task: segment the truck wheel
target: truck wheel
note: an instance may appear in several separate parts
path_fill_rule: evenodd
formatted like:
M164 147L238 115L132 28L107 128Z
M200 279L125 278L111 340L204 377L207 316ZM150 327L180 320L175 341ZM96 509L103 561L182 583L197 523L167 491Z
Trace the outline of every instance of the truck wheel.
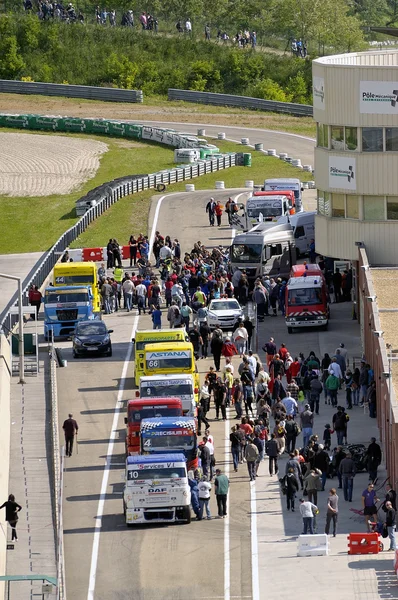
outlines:
M293 328L292 327L288 327L287 329L289 334L292 334L293 332Z
M190 506L186 506L188 507L184 507L184 509L183 518L186 524L190 524L191 522L191 511Z

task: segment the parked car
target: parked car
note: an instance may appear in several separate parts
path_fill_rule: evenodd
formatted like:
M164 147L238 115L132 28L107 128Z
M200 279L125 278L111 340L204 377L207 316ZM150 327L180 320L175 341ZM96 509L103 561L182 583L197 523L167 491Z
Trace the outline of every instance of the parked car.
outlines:
M72 338L73 346L73 353L74 359L84 355L99 354L112 356L112 346L110 336L113 330L107 328L106 324L103 321L91 320L81 321L76 325Z
M232 329L233 327L240 317L244 317L243 311L240 305L236 299L213 299L208 308L207 320L208 324L211 329L219 328L224 329Z

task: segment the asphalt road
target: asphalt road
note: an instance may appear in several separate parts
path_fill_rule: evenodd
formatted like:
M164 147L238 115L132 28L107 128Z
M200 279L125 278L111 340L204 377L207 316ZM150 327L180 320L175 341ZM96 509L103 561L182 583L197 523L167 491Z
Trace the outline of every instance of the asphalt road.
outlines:
M253 566L251 495L245 464L237 474L229 473L231 481L229 520L193 521L190 525L168 526L150 526L127 529L123 520L122 499L125 428L123 418L127 401L134 393L133 363L129 360L129 343L134 329L150 327L149 317L120 312L105 317L108 326L112 328L113 354L111 358L72 359L70 342L60 343L69 366L58 371L60 425L71 411L80 427L78 452L68 459L65 476L64 512L66 579L68 596L83 600L173 600L257 598ZM198 239L207 246L230 245L231 231L228 226L209 228L204 206L210 195L225 202L232 191L210 191L167 195L161 202L154 200L150 215L150 224L163 233L179 239L183 251L191 249ZM217 464L228 473L230 469L229 430L234 422L231 413L227 422L212 422L211 429L215 439ZM250 142L263 141L267 147L274 147L280 151L286 150L285 137L272 132L252 131L231 128L226 136L235 139L250 135ZM292 351L319 349L327 333L307 332L291 336ZM306 164L312 164L313 141L286 135L287 144L297 144L297 154L289 147L288 151ZM262 323L259 339L263 343L270 334L287 337L283 320L279 318ZM208 370L211 360L200 360L198 365L201 375ZM206 126L206 135L227 129ZM184 126L184 131L196 131L198 125ZM211 505L212 514L216 515L215 500L212 496ZM236 190L233 195L243 193L242 200L247 196L247 192Z

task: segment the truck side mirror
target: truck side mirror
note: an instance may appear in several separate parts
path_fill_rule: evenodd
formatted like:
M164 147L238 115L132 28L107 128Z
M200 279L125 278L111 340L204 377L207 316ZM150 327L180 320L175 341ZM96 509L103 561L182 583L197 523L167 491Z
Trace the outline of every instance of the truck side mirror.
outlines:
M128 418L126 417L124 417L124 422L126 426L128 423Z

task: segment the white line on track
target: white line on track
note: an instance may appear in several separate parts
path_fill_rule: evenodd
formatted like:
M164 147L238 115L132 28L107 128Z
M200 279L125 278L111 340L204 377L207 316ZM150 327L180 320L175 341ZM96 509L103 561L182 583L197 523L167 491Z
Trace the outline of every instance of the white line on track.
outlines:
M252 583L252 600L260 600L259 581L258 551L257 521L256 489L256 481L250 483L250 501L251 523L251 549Z
M100 539L104 509L110 471L112 466L111 461L114 449L115 441L117 434L117 428L119 416L123 407L122 402L128 367L131 359L133 346L130 341L124 362L121 376L110 436L108 441L107 458L103 473L100 495L95 522L91 559L89 582L87 600L94 600L94 595L95 591ZM139 322L139 317L137 314L134 319L132 330L129 339L133 338Z
M227 517L224 521L224 600L230 600L230 540L229 521L230 517L229 508L230 505L229 500L230 493L227 494ZM225 429L224 433L225 437L224 447L225 451L225 475L229 478L230 465L229 456L229 420L225 420Z

